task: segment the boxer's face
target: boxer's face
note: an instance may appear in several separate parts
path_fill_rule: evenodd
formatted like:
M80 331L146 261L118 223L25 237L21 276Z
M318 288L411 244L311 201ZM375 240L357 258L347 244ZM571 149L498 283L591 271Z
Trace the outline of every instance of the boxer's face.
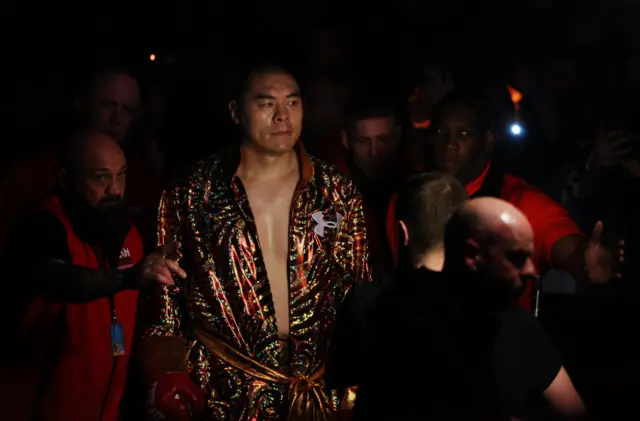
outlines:
M252 75L248 83L240 105L233 101L229 105L234 122L242 126L246 142L267 154L276 155L290 151L299 139L302 127L303 110L299 88L295 80L291 75L281 72L269 72Z

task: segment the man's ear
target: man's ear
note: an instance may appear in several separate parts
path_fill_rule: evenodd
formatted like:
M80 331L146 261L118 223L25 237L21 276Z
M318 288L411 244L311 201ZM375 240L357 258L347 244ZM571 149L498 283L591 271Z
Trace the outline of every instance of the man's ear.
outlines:
M400 235L399 239L404 246L408 246L410 238L409 236L409 232L406 225L404 221L400 220L397 224L398 226L398 230Z
M341 142L344 148L348 151L350 150L348 135L345 129L341 130Z
M479 244L473 239L470 238L464 241L463 248L463 256L464 262L468 269L474 272L478 272L478 264L482 258L479 252Z
M232 120L235 124L240 124L239 112L238 105L237 101L233 100L230 100L228 106Z
M487 153L489 153L493 151L495 144L495 137L492 130L487 130L485 134L485 137L484 148Z

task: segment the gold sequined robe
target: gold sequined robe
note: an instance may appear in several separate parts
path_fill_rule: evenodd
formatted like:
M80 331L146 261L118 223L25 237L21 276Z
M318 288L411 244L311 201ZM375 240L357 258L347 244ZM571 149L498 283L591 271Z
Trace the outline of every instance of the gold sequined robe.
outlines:
M159 245L174 241L182 243L181 265L188 275L187 280L172 287L154 286L143 301L140 312L145 336L181 336L187 341L192 377L205 393L208 403L206 420L285 420L286 414L287 386L258 380L232 367L210 353L194 336L192 326L206 326L215 336L243 354L271 368L279 369L280 343L278 339L274 307L257 233L247 196L236 172L241 160L241 150L237 147L199 163L191 174L164 192L159 211ZM366 235L361 198L352 181L327 164L309 156L298 143L297 150L301 176L293 198L289 224L290 233L288 267L290 307L290 369L293 375L310 375L323 367L337 307L352 284L370 281ZM338 404L336 394L332 393L333 403Z

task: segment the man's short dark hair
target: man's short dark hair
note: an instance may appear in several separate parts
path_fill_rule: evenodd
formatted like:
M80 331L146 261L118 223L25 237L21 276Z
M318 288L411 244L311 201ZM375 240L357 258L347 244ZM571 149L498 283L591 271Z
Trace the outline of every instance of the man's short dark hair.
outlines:
M238 76L235 83L236 87L233 94L233 99L239 103L240 103L249 89L253 78L257 75L262 75L270 73L292 74L285 67L270 61L264 61L244 66L239 69Z
M347 105L345 111L346 120L349 125L359 121L372 118L387 117L394 117L398 122L398 108L393 101L382 98L375 98L368 96L359 96L352 99Z
M476 116L479 124L482 130L489 130L493 127L494 119L494 114L492 110L492 105L488 97L486 90L478 87L465 87L461 88L456 88L447 94L436 106L433 113L433 121L438 121L445 109L454 106L459 106L466 107L472 110Z
M437 172L421 173L412 177L404 184L399 193L396 208L396 219L404 222L409 233L409 247L413 255L421 254L433 247L443 243L447 222L456 210L468 197L466 190L456 178L447 174Z

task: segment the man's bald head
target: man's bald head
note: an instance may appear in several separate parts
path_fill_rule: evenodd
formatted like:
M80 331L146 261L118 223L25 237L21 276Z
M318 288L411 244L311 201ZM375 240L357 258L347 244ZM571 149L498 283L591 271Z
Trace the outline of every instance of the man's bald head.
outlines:
M126 171L126 161L124 153L114 138L98 130L87 130L78 133L69 140L62 155L63 185L76 194L82 196L92 207L108 206L122 201L124 195Z
M63 169L70 173L74 173L85 170L83 168L89 156L100 152L105 149L109 150L118 151L123 154L122 150L117 140L113 136L96 129L81 129L74 133L65 144L62 156L62 165Z
M447 226L445 237L446 269L458 272L476 273L502 291L520 291L526 281L536 276L536 270L531 259L534 249L534 240L532 228L526 216L511 204L498 199L485 197L470 200L464 204L454 213Z
M122 139L129 133L140 108L140 88L135 78L127 72L116 70L107 70L95 74L91 80L81 105L86 116L88 127L106 132L118 139Z
M506 201L489 197L483 197L470 200L463 204L453 215L448 224L447 233L454 236L451 240L459 241L465 238L455 238L460 235L467 236L471 235L478 241L494 242L500 240L508 240L512 238L533 238L532 228L527 218L522 212Z

